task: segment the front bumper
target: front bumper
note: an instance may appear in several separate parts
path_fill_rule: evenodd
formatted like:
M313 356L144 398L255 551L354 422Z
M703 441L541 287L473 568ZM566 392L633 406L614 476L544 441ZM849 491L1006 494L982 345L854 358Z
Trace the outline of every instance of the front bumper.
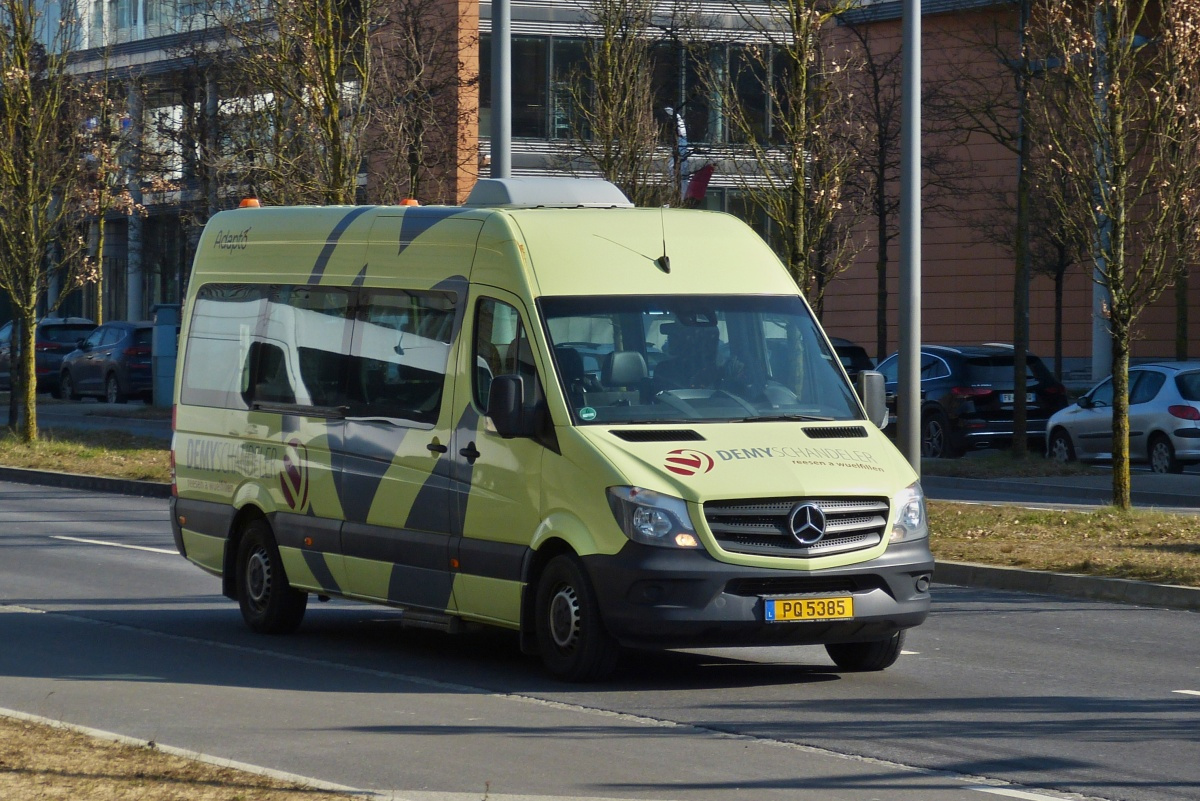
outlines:
M610 634L624 645L662 647L820 644L884 639L898 630L920 625L927 617L930 605L929 585L934 563L926 540L894 545L876 560L845 567L813 571L776 570L738 566L719 562L704 552L671 550L630 544L615 555L586 557L584 561L599 600L602 617ZM855 614L853 620L766 623L763 597L822 597L852 595Z

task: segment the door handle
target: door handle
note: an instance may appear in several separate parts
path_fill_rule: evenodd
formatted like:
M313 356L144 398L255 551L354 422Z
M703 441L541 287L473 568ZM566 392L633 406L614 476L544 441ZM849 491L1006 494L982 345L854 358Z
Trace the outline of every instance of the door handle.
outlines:
M469 463L472 463L482 455L475 447L475 443L471 442L464 448L460 449L459 454L466 458Z
M435 441L430 443L426 446L429 451L436 454L443 454L448 451L448 447Z

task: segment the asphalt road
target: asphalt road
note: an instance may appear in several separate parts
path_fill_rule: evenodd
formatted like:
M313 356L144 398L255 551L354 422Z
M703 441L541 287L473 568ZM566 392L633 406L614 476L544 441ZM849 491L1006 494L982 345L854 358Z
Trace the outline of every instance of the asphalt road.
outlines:
M911 635L900 663L881 675L838 675L820 648L634 653L609 684L579 687L549 681L506 633L478 633L455 638L402 628L394 611L349 603L314 604L299 634L285 638L255 637L243 627L235 604L217 595L217 582L173 553L163 500L0 483L0 706L420 801L529 798L731 799L974 800L991 795L1039 799L1066 793L1106 799L1200 799L1200 614L944 586L936 586L934 614Z

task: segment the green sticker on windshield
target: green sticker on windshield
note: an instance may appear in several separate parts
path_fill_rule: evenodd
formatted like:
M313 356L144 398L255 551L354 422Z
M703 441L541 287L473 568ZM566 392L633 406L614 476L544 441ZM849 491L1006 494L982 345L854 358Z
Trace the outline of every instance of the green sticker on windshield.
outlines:
M595 409L591 407L583 407L577 411L581 420L589 422L596 419L597 413Z

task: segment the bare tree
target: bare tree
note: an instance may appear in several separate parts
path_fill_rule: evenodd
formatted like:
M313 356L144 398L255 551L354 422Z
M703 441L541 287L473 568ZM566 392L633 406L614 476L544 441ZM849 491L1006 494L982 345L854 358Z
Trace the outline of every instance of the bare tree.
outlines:
M44 16L45 4L31 0L0 0L0 75L4 76L0 97L0 288L8 293L21 339L13 344L20 352L19 371L13 374L13 395L20 391L25 412L20 434L25 442L38 439L34 342L36 317L52 272L57 275L61 296L94 277L81 257L86 244L70 224L77 216L80 200L82 140L80 111L84 94L68 63L78 24L73 18L54 19Z
M900 142L901 100L901 49L882 47L872 32L872 26L848 24L846 28L859 49L859 69L850 77L855 107L862 121L858 137L851 142L860 168L849 177L869 212L874 229L876 272L876 358L882 360L888 353L888 331L887 316L889 295L887 285L889 245L900 235L898 221L900 198L898 190L901 164Z
M832 279L851 266L861 242L852 232L863 211L849 190L850 175L857 163L851 143L860 135L848 101L850 77L856 69L851 48L834 48L827 33L836 18L856 5L858 0L766 0L760 3L739 2L733 3L757 42L744 48L740 62L731 66L729 80L719 87L732 136L740 145L735 181L771 223L770 239L796 282L819 315L823 309L824 292ZM734 87L757 83L756 95L764 99L766 115L745 100Z
M427 202L457 203L461 176L478 173L478 155L474 132L478 123L477 113L478 71L474 64L461 63L460 53L474 50L478 42L477 11L460 3L423 0L392 0L372 38L374 75L365 101L370 114L368 184L372 201L393 204L410 197Z
M653 0L587 0L581 9L590 35L585 44L582 61L567 78L569 113L572 135L567 162L559 166L573 172L595 172L620 187L636 205L654 205L664 201L664 161L655 153L663 132L655 117L652 69Z
M94 235L88 237L88 251L85 257L85 272L94 276L95 303L93 317L97 324L105 322L103 257L105 246L106 218L109 213L126 215L145 214L145 208L135 200L129 188L129 175L127 169L128 138L121 130L123 100L115 95L105 68L98 80L86 87L82 98L87 114L81 133L83 168L79 213L83 217L76 224L92 227Z
M1014 258L1013 305L1014 389L1012 453L1021 458L1028 452L1027 397L1027 353L1029 346L1029 290L1032 272L1033 201L1032 178L1035 169L1028 102L1031 87L1045 67L1045 61L1037 57L1029 32L1033 0L1013 0L1010 9L981 11L981 24L975 26L971 37L961 42L967 51L982 54L982 58L954 62L955 79L939 92L935 115L944 125L958 128L960 135L983 135L1008 150L1016 159L1015 183L1010 191L982 190L996 198L1005 215L997 217L995 203L981 214L974 208L956 214L994 243L1008 250Z
M1194 22L1200 17L1200 0L1044 0L1035 21L1049 51L1059 54L1059 65L1039 107L1050 155L1074 184L1073 196L1089 200L1062 209L1064 222L1077 238L1094 243L1089 268L1108 296L1107 321L1112 337L1113 425L1113 503L1122 510L1130 507L1128 389L1130 345L1140 313L1173 282L1179 261L1194 259L1200 238L1200 31Z
M379 20L379 4L371 0L235 0L223 5L220 17L226 33L235 46L230 70L234 80L230 96L222 101L223 134L232 147L231 157L245 187L273 203L353 204L356 200L358 176L362 167L364 133L370 121L365 106L374 73L373 52L370 42L372 28Z

